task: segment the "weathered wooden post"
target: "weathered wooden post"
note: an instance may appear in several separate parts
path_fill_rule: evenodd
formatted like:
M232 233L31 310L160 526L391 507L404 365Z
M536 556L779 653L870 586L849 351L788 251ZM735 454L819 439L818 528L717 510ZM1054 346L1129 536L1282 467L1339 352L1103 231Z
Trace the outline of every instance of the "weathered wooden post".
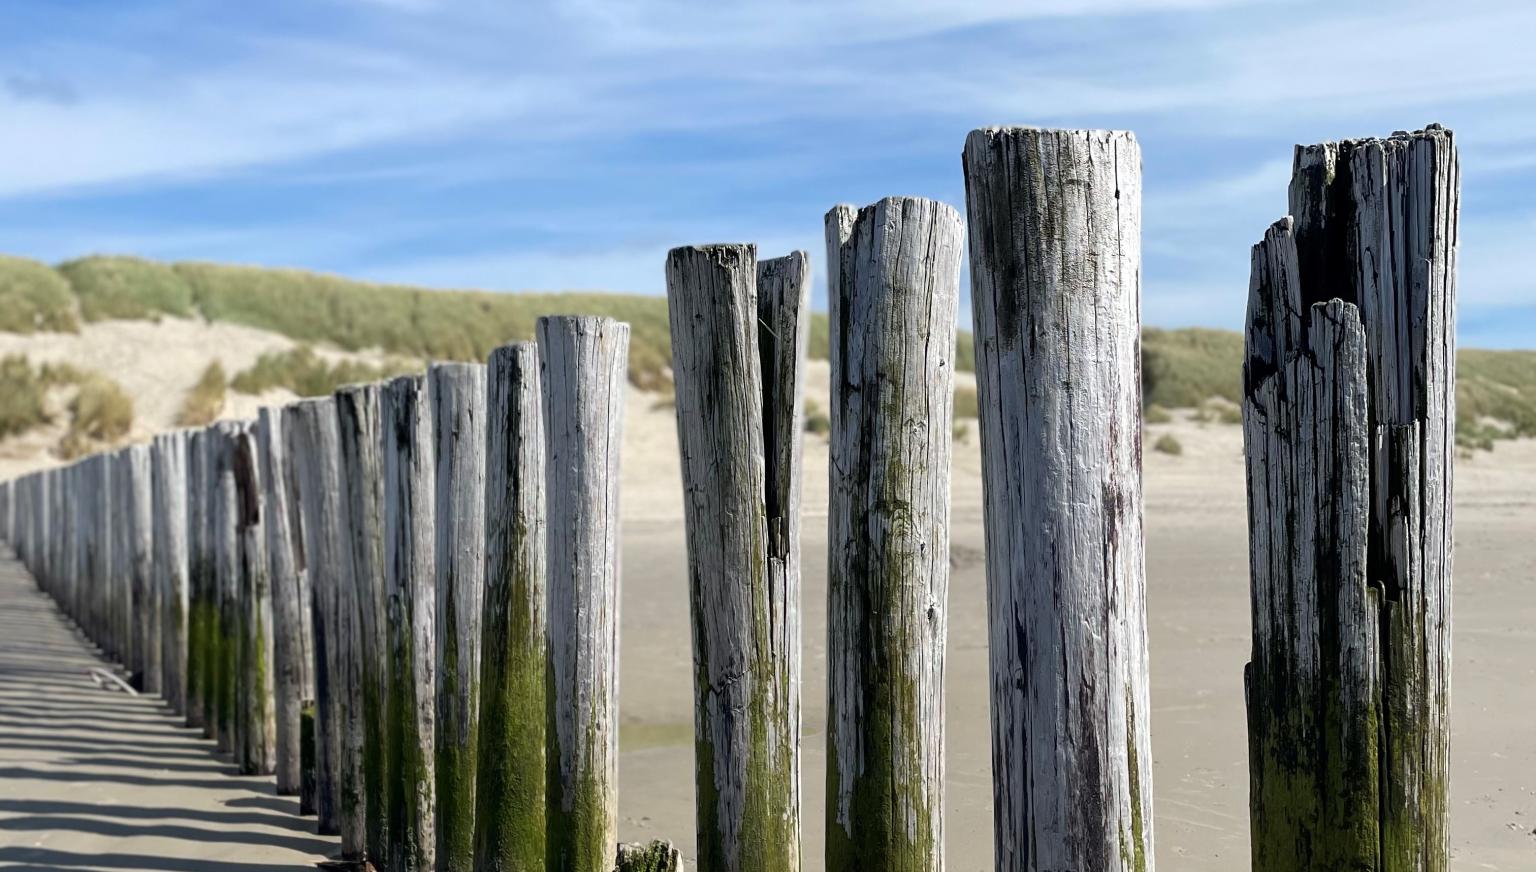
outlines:
M684 484L693 632L698 860L700 870L797 870L801 868L799 800L799 456L805 348L808 325L808 258L803 252L758 264L755 245L716 245L672 249L666 264L678 430Z
M185 716L187 709L187 631L188 579L186 479L187 431L174 431L156 436L152 443L153 566L158 590L162 682L161 693L172 712Z
M1140 286L1140 151L1130 132L991 128L971 132L964 153L970 236L985 509L990 627L995 859L998 870L1071 869L1144 870L1153 868L1150 720L1142 515L1139 340Z
M434 687L435 533L434 529L435 473L431 409L424 376L406 376L394 380L384 387L380 411L384 481L385 576L387 584L386 642L390 664L385 771L389 772L387 807L388 858L392 872L429 872L435 868Z
M544 713L547 651L545 564L545 462L537 345L529 342L506 345L491 352L488 371L486 519L486 560L481 663L481 709L476 804L475 869L479 872L510 872L545 869L546 734Z
M1249 307L1244 415L1248 464L1254 655L1245 673L1248 698L1253 868L1259 872L1287 869L1444 870L1448 864L1446 804L1451 625L1451 488L1454 456L1455 266L1459 209L1459 164L1451 133L1435 124L1421 132L1297 148L1287 218L1273 226L1254 251Z
M608 872L615 862L617 828L618 648L619 563L618 532L619 447L621 442L629 325L603 318L566 316L540 318L536 325L541 367L542 408L546 429L547 548L549 645L546 844L548 872Z
M110 499L104 521L110 530L108 540L110 599L110 617L106 651L115 660L124 667L134 680L139 674L134 647L135 631L132 616L131 538L129 529L130 503L128 448L122 448L107 453ZM51 533L51 518L47 511L46 491L40 504L44 529ZM40 561L48 540L47 535L39 540L38 557Z
M261 472L259 422L243 424L233 443L237 512L237 530L240 543L240 589L239 713L241 745L236 756L243 774L269 774L276 771L276 725L274 612L265 526L269 521Z
M962 228L960 215L948 205L917 198L889 198L860 210L849 223L845 206L827 215L832 336L831 470L828 600L828 729L826 870L943 870L944 651L947 621L952 390Z
M241 544L239 526L239 498L235 474L235 442L242 425L234 421L221 421L213 425L214 435L210 445L210 467L213 489L210 528L213 547L213 569L216 604L213 638L212 689L214 736L218 749L237 757L242 740L236 702L238 694L239 669Z
M334 396L338 418L345 526L350 531L357 619L354 649L357 654L361 755L364 781L365 853L374 866L389 869L388 846L387 770L385 764L389 662L385 637L386 610L383 523L383 478L380 422L381 384L343 386Z
M350 587L350 538L343 538L339 476L339 434L333 399L329 398L303 400L287 408L294 411L292 452L298 473L306 567L311 589L316 692L314 716L316 800L319 833L344 835L343 854L350 859L356 857L356 848L345 836L359 836L349 828L354 797L347 792L342 740L343 670L341 598L345 587Z
M209 729L205 719L209 671L209 627L211 607L208 560L208 509L211 489L208 471L208 444L212 436L211 430L205 428L191 431L187 438L187 534L188 556L187 693L185 717L187 727L202 727L206 736Z
M428 391L432 407L436 465L435 484L435 654L436 658L435 749L437 867L444 872L467 872L473 867L476 757L478 746L479 636L485 572L485 524L486 370L482 364L436 364L427 371Z
M302 629L304 612L301 606L295 536L291 522L295 509L288 485L288 459L282 412L276 408L260 409L255 432L264 509L263 526L270 584L273 712L273 767L276 777L276 790L279 795L298 795L301 788L300 715L304 702L303 678L308 654Z
M159 695L162 690L160 613L153 559L153 496L150 446L143 444L126 447L122 454L126 484L124 529L127 537L125 553L129 584L132 645L137 683L142 692Z

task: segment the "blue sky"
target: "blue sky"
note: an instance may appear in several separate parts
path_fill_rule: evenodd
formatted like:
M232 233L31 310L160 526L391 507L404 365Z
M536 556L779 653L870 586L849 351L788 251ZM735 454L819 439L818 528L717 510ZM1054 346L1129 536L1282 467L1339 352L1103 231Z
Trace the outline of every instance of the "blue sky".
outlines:
M681 243L756 240L765 256L803 247L820 261L822 215L832 204L914 193L964 206L959 151L970 128L1005 123L1134 129L1144 150L1144 322L1239 327L1246 297L1249 247L1283 211L1292 144L1443 123L1457 131L1464 168L1459 329L1464 345L1536 347L1536 279L1525 256L1536 233L1536 5L1527 0L1267 2L1263 0L714 0L263 0L4 0L0 23L0 251L55 261L94 252L312 268L368 279L499 290L593 289L661 293L665 250Z

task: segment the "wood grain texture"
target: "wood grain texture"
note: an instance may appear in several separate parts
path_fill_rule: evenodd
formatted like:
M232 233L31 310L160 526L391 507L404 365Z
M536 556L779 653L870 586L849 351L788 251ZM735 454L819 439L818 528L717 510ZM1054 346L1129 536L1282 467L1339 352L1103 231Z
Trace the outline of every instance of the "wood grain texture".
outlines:
M406 376L390 382L384 389L381 406L382 450L384 491L385 575L387 586L386 638L390 660L386 768L390 775L387 801L390 868L402 872L429 872L435 868L436 820L434 762L435 698L435 526L435 460L431 409L424 376Z
M272 604L272 684L274 703L274 769L278 795L297 795L300 791L300 719L305 700L303 680L307 655L302 628L304 612L301 606L295 538L302 533L290 524L295 510L289 484L290 475L284 414L278 409L264 408L259 412L256 433L265 515L263 524Z
M136 444L123 450L126 465L125 528L129 544L127 556L131 599L131 628L138 687L144 693L158 695L162 692L161 608L154 562L154 516L151 450L149 444ZM50 541L50 552L55 547L58 531ZM50 563L58 563L57 558L50 558ZM57 516L51 507L50 515Z
M791 536L798 521L797 422L803 394L802 369L807 259L803 253L759 266L752 244L673 248L666 265L679 445L682 457L693 639L698 863L701 870L796 870L800 869L798 772L799 700L799 564Z
M384 569L382 433L380 429L381 384L347 385L334 393L338 418L345 525L350 533L357 614L356 635L356 681L361 698L359 713L365 823L365 854L376 867L388 868L388 843L387 774L385 761L388 659L385 641L386 603Z
M888 198L860 210L850 228L838 209L827 216L829 244L847 228L835 261L829 264L832 376L828 596L828 730L826 867L830 872L943 870L944 666L949 568L949 513L954 340L963 228L959 213L944 204L916 198Z
M212 496L210 511L211 566L214 603L210 634L209 687L205 717L212 726L213 738L222 752L233 754L238 745L235 711L238 646L239 605L238 594L241 565L238 523L238 500L234 469L234 440L239 426L236 422L224 421L213 425L213 435L209 443L209 467Z
M545 867L546 739L545 721L547 660L544 436L537 345L526 341L497 348L489 355L488 380L486 484L486 561L481 662L481 709L477 787L475 866L477 872L514 872Z
M207 470L207 445L212 433L207 429L195 429L188 434L187 471L188 612L187 695L185 718L187 727L203 728L206 736L205 714L208 673L208 637L211 603L208 538L208 513L212 491Z
M274 616L270 568L265 527L268 520L258 434L260 422L246 422L234 439L234 466L237 495L237 527L241 549L241 621L239 643L239 706L242 742L236 758L243 774L273 775L276 765L276 724Z
M435 536L436 655L435 768L437 812L437 864L440 872L469 872L474 862L475 785L478 745L481 616L483 608L486 536L485 531L486 367L480 364L446 363L431 366L426 374L434 421L436 471Z
M546 423L547 563L549 600L548 739L547 870L553 872L610 872L617 842L618 637L619 569L618 530L619 466L629 326L603 317L541 317L537 323L543 415Z
M1374 700L1360 695L1372 685L1324 686L1321 693L1348 718L1363 717L1374 705L1381 727L1370 734L1353 733L1353 725L1327 722L1328 740L1366 743L1347 752L1379 767L1380 785L1374 844L1367 820L1354 821L1343 841L1304 801L1284 797L1291 769L1259 770L1275 754L1303 770L1309 733L1282 720L1288 711L1257 713L1278 722L1251 724L1255 869L1284 869L1299 844L1330 845L1358 869L1444 870L1448 863L1446 809L1452 577L1452 494L1455 419L1454 320L1460 177L1452 132L1433 124L1421 132L1297 147L1290 191L1294 241L1273 232L1256 254L1246 379L1249 396L1283 374L1291 355L1313 353L1307 333L1291 338L1298 312L1335 298L1356 307L1364 334L1367 444L1366 475L1369 508L1365 578L1380 588L1379 599L1339 604L1337 629L1323 606L1314 604L1291 625L1255 626L1255 660L1249 705L1264 707L1268 690L1306 686L1311 662L1299 653L1293 663L1259 649L1287 633L1310 633L1370 659L1379 681ZM1285 482L1268 494L1249 494L1255 525L1273 522L1274 506L1302 483ZM1255 614L1263 594L1257 567L1286 557L1261 553L1255 533ZM1288 286L1274 280L1273 262L1293 255L1295 276ZM1368 622L1376 633L1374 652L1355 652ZM1271 410L1272 415L1320 414L1303 408ZM1353 796L1353 786L1335 786L1334 795ZM1284 243L1294 245L1295 255L1274 254ZM1259 658L1268 656L1269 674L1259 675ZM1250 466L1263 459L1250 442ZM1334 480L1326 497L1342 500ZM1278 401L1295 404L1303 400L1283 395Z
M186 712L186 685L188 582L187 521L186 490L187 431L179 430L155 436L151 449L152 485L153 565L158 592L162 678L161 693L171 711L180 716Z

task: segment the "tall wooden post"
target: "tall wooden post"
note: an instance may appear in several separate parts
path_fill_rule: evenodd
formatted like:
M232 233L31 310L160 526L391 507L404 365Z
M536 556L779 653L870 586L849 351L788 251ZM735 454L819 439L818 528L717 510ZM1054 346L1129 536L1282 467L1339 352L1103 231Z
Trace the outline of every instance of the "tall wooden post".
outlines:
M385 637L386 610L383 523L383 479L380 420L381 384L347 385L334 394L340 431L341 471L346 525L351 537L354 587L357 606L356 645L356 681L361 698L360 738L364 784L365 852L374 866L389 869L388 846L387 769L385 764L388 658Z
M480 626L485 566L486 370L481 364L437 364L426 374L434 421L435 451L436 654L435 767L437 812L437 866L444 872L467 872L473 867L476 757L478 749L478 719Z
M240 490L236 475L237 440L243 431L244 422L222 421L214 425L216 432L214 468L217 474L212 528L214 540L218 607L215 678L218 748L234 756L238 766L244 741L244 720L239 702L241 678L240 662L243 616L241 594L243 567L243 551L240 526L241 515Z
M545 869L545 718L528 714L545 712L547 644L545 568L545 461L537 346L526 342L504 346L491 352L488 371L486 518L486 561L481 662L481 705L476 812L475 867L478 872L510 872Z
M808 324L808 258L803 252L759 264L752 244L673 248L666 264L678 432L684 483L693 633L698 859L700 870L797 870L801 867L799 801L799 451L805 346Z
M828 657L827 872L943 870L944 657L949 569L949 496L954 349L963 228L959 213L944 204L916 198L889 198L860 210L842 240L843 213L835 208L828 216L828 246L839 254L828 266L832 329L831 489L829 510Z
M298 575L297 530L292 520L297 510L288 486L290 462L286 449L285 417L279 409L262 408L259 413L255 432L265 512L263 518L271 603L272 688L274 704L274 769L278 795L299 795L301 787L300 717L305 698L303 684L305 662L308 657L302 625L304 619Z
M162 689L161 632L159 600L153 561L154 542L152 472L150 447L144 443L124 448L126 494L125 528L127 535L126 555L131 602L131 631L138 685L144 693L159 695Z
M996 869L1072 869L1144 870L1153 868L1151 758L1141 474L1140 383L1140 152L1134 136L1126 132L993 128L971 132L963 152L969 217L982 453L989 597Z
M259 422L246 422L235 435L233 445L237 511L237 531L240 544L240 577L239 696L240 746L237 757L243 774L272 774L276 767L276 728L274 612L265 526L269 521L261 475Z
M122 448L107 453L108 473L110 479L108 511L104 521L110 531L107 537L110 593L110 618L106 651L136 680L139 673L134 646L136 632L132 618L132 592L131 561L132 545L129 527L130 508L128 448ZM50 529L52 519L47 510L46 490L40 504L44 529ZM42 560L49 539L47 535L39 540L38 561Z
M1459 164L1452 133L1433 124L1421 132L1297 148L1290 194L1291 219L1279 221L1254 250L1245 374L1254 650L1247 670L1253 869L1327 868L1444 870L1448 864L1446 805L1451 622L1451 519L1455 410L1455 269L1459 208Z
M187 442L188 432L183 430L157 435L152 444L153 566L158 589L162 682L161 693L172 712L183 715L187 712L186 695L188 579L186 481Z
M621 443L629 326L603 317L542 317L537 323L546 442L547 546L549 646L546 842L548 872L608 872L613 865L617 838L618 641L619 569L618 528L619 449Z
M187 693L185 717L187 727L202 727L206 736L208 728L205 720L210 636L209 629L211 602L208 561L208 509L211 489L207 466L207 446L212 434L210 429L191 430L187 438L187 533L188 555Z
M389 773L387 805L388 856L392 872L429 872L435 868L434 687L435 532L434 528L435 474L431 409L424 376L406 376L390 382L383 391L380 416L383 439L385 568L387 591L386 639L390 666L385 770Z

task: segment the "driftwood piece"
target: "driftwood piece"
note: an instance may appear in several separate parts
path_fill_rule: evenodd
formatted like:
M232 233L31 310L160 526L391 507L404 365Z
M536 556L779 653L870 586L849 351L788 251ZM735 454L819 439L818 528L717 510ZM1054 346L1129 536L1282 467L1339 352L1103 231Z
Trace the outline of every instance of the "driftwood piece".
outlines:
M1153 868L1152 785L1141 468L1140 386L1140 150L1129 132L993 128L971 132L964 151L971 252L988 569L996 868L1000 870L1067 869L1146 870Z
M844 206L827 215L829 252L836 243L837 259L829 263L832 375L828 597L828 743L825 863L829 872L875 869L943 870L944 657L949 569L949 498L954 342L963 229L959 213L944 204L916 198L887 198L858 211L850 225Z

